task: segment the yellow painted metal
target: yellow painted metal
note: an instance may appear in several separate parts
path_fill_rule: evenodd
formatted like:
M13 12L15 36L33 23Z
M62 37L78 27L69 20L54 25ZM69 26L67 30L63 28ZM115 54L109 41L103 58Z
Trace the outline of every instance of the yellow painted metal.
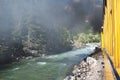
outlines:
M117 0L117 33L118 41L117 39L118 45L117 43L118 47L118 57L117 55L118 59L118 66L120 69L120 57L119 59L120 55L120 33L119 35L120 31L119 33L120 29L120 0Z
M115 1L111 0L111 5L112 9L111 7L112 11L111 17L112 21L112 56L113 56L112 60L114 65L115 65L115 56L114 58L115 50L115 27L114 29L115 23L114 16L115 12L114 9L115 11L114 6L114 2Z
M116 68L116 69L118 73L119 75L120 73L120 68Z
M104 48L104 39L103 30L101 33L101 41L102 51ZM103 28L103 27L102 26L102 28Z
M107 56L104 52L104 51L103 49L104 56L105 68L105 80L115 80L115 78L112 72L110 63L109 62Z
M114 33L115 31L114 36L115 48L114 46L115 50L114 54L115 60L115 66L117 69L118 65L118 36L117 32L118 34L117 30L118 32L117 27L118 29L117 20L117 2L116 1L118 0L114 0L113 4L114 6L114 17L113 15L114 19L114 31L115 29Z
M120 76L120 33L119 35L120 27L120 0L105 0L107 1L107 5L105 7L105 13L104 17L103 32L101 34L101 39L102 39L101 41L102 45L102 49L105 48L107 50L108 54L111 58L112 62L113 62L116 69Z

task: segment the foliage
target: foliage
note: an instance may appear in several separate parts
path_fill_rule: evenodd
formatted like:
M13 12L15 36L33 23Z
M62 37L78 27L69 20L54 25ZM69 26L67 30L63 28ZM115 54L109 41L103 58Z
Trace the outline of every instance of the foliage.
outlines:
M26 23L25 23L23 28L25 29L19 29L19 33L20 32L22 32L18 34L20 35L14 33L15 32L16 32L16 29L18 32L18 29L15 28L15 30L13 33L13 36L12 36L16 42L17 39L17 42L19 37L20 42L22 42L21 44L25 47L26 47L32 50L39 50L41 55L41 53L44 53L49 54L53 53L51 54L55 53L59 53L70 50L72 49L71 45L71 41L72 37L70 31L66 28L68 27L61 27L49 28L44 25L39 24L41 23L35 23L38 21L26 21Z
M88 33L80 33L76 36L74 36L74 46L78 47L87 43L89 43L100 42L100 34Z

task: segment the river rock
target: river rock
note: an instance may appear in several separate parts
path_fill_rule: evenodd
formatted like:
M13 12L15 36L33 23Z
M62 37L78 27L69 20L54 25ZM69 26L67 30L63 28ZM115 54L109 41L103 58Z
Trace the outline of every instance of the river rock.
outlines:
M31 59L34 57L31 56L29 56L24 59L28 59L26 60Z
M103 75L104 75L103 72L104 74L103 66L104 64L103 57L99 56L101 55L98 56L99 55L95 55L91 57L87 57L85 61L84 59L79 65L75 65L72 72L73 74L73 76L70 75L65 78L64 80L104 80ZM97 57L94 58L94 56L97 56ZM99 59L96 59L97 58Z
M90 67L90 69L96 66L97 62L97 60L91 57L87 57L86 61L89 65Z
M75 80L75 76L68 76L63 80Z

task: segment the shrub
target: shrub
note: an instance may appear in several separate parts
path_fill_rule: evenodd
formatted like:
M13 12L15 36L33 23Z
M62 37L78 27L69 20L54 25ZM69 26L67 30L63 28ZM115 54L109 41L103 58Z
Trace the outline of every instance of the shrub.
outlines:
M96 33L98 34L91 33L85 34L87 33L79 33L79 35L78 33L76 37L75 35L73 39L74 39L74 46L78 47L79 46L85 45L87 43L91 43L100 42L100 34Z

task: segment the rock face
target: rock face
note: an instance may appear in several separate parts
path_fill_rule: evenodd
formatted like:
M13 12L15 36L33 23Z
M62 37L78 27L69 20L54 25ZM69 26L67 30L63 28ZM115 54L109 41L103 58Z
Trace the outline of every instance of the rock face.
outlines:
M72 72L72 75L66 77L64 80L104 80L104 70L103 65L105 65L101 63L105 63L103 61L103 57L101 56L100 55L96 61L96 59L93 55L92 57L87 57L86 60L82 61L79 65L75 65Z
M36 57L41 56L45 56L45 54L43 54L39 51L41 50L33 50L26 47L23 48L23 49L26 55L27 56L31 56Z

